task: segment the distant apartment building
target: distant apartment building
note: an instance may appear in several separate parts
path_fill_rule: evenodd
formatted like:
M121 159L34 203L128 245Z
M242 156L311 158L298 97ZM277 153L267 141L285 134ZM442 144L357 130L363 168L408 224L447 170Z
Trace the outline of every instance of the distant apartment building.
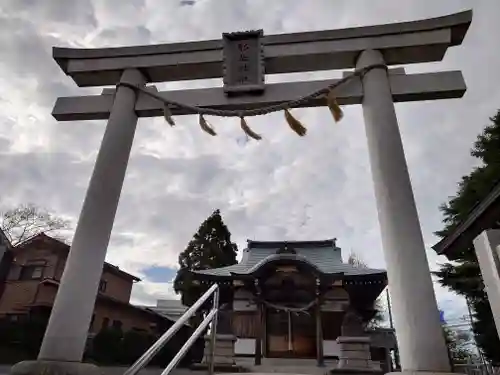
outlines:
M157 299L157 305L149 308L150 309L173 321L176 321L187 311L188 307L182 304L181 300L167 299Z
M15 320L36 316L48 319L57 292L70 247L62 241L42 233L16 246L12 246L1 232L0 235L0 317ZM156 333L164 332L173 323L171 319L148 308L131 305L130 300L133 283L141 281L140 279L109 263L105 263L95 304L93 317L89 329L90 334L96 333L103 327L120 327L123 331L134 330ZM75 303L78 303L78 296L75 296Z

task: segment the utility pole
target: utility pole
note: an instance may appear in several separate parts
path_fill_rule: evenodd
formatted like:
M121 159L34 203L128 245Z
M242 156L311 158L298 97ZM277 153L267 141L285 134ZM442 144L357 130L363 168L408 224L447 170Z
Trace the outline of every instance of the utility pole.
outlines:
M469 316L469 321L471 332L472 330L473 318L470 303L470 301L468 297L465 297ZM473 333L474 344L479 355L480 361L481 361L481 365L484 366L486 365L484 358L480 349L479 348L475 335Z
M389 317L389 321L391 330L394 330L394 327L392 313L390 298L389 292L389 288L387 286L386 291L386 296L388 311ZM399 350L398 352L397 341L396 339L396 347L394 350L394 355L395 369L400 372Z

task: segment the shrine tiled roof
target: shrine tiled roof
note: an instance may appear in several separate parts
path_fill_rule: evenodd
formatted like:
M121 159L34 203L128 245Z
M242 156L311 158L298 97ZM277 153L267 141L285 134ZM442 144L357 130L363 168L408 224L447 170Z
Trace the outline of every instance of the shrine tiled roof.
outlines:
M325 241L312 241L302 242L298 241L278 242L248 241L248 246L243 251L243 255L241 261L237 264L219 268L195 271L198 274L217 277L233 277L239 275L250 275L261 267L270 262L289 259L305 263L323 274L343 274L343 276L362 276L377 275L384 276L387 271L380 269L374 269L362 267L358 267L342 262L341 251L335 244L335 240L327 240ZM282 251L285 247L291 249L290 251Z

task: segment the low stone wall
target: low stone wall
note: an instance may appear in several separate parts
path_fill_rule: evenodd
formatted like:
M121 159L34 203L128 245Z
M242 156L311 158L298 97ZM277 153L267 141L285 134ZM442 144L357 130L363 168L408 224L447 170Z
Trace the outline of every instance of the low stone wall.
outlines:
M380 366L375 363L371 360L370 345L370 337L353 337L339 336L337 340L340 347L339 362L336 370L341 371L352 371L377 372L381 371Z
M217 365L235 365L235 355L234 350L236 338L234 335L228 335L218 334L216 338L214 356L214 363ZM204 365L210 363L210 349L211 345L210 336L205 336L205 348L203 360Z

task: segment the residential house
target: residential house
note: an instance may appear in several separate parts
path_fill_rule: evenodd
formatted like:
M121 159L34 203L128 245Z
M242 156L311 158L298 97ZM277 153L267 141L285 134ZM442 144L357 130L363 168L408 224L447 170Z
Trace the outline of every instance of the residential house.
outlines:
M0 297L2 294L5 286L5 282L7 278L11 261L12 255L12 251L11 253L12 246L8 238L0 227Z
M5 250L0 263L0 317L6 317L13 320L17 320L29 316L37 316L48 319L63 272L70 247L66 243L42 233L13 247L8 242L3 241ZM173 324L171 320L147 308L135 306L130 303L130 298L133 284L141 280L109 263L105 263L100 283L89 333L94 334L104 327L110 326L121 327L123 331L136 330L157 333L163 332ZM74 296L76 304L78 296Z

